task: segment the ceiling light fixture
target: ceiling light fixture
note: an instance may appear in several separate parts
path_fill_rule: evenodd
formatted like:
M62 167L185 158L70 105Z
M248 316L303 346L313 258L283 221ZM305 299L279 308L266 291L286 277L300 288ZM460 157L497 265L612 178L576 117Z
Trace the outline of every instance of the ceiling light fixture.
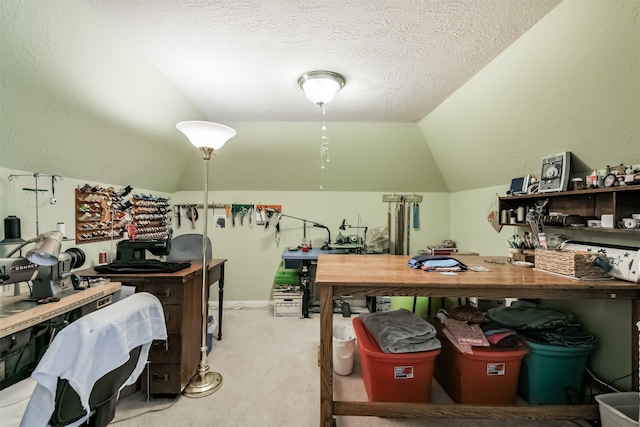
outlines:
M344 77L337 73L329 71L310 71L302 75L298 80L299 85L309 100L321 107L332 100L339 91L345 85L345 81Z
M298 80L298 84L309 100L321 108L323 117L321 130L322 132L320 150L321 169L324 170L326 165L330 162L329 153L329 139L326 134L327 127L326 124L326 115L325 104L331 101L345 84L345 80L343 76L337 73L329 71L310 71L300 76ZM319 189L324 189L321 185Z

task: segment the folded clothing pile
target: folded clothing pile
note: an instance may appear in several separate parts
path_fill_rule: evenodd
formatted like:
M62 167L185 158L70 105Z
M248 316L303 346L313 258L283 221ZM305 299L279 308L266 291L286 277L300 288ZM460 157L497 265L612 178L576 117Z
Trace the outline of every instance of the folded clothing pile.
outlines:
M504 326L516 329L519 333L539 342L558 346L571 347L592 347L597 344L598 338L589 332L584 330L572 313L564 313L551 309L538 307L536 304L525 301L514 301L511 306L488 309L487 315L494 323L498 323Z
M569 313L565 313L552 309L540 308L535 304L530 302L518 300L513 302L510 306L506 306L491 308L487 311L487 316L491 319L504 325L512 327L516 329L537 329L554 328L563 326L576 325L573 314Z
M473 354L473 347L499 347L504 348L519 347L521 343L517 336L515 329L490 320L485 313L474 307L469 305L462 305L452 307L446 310L442 309L438 312L437 316L442 326L441 331L457 349L463 353L469 354Z
M458 271L467 270L467 266L456 259L451 257L427 255L419 255L412 258L407 262L409 266L415 269L421 269L425 271L443 272L446 271Z
M437 316L443 326L442 332L457 349L466 354L473 354L472 346L489 347L490 345L480 328L479 324L456 319L449 317L445 310L439 310Z
M358 316L369 332L374 338L384 353L405 353L429 351L441 348L441 343L436 337L436 330L433 325L407 309L401 309L392 311L369 313L362 313Z

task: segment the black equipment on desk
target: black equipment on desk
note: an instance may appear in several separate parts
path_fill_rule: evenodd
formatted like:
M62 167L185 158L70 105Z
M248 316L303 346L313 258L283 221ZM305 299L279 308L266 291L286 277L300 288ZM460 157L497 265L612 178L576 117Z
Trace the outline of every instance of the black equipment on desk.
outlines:
M154 255L159 256L167 255L170 253L171 245L170 239L164 239L160 240L123 240L118 243L116 250L116 260L123 261L142 260L146 259L146 252L147 250Z

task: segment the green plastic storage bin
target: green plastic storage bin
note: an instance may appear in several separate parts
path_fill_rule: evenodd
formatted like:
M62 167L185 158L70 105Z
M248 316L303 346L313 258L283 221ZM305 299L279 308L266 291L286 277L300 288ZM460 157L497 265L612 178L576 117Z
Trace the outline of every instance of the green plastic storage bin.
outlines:
M416 299L416 305L415 314L421 317L428 315L428 309L429 297L413 297L393 296L390 297L391 303L391 310L397 310L403 308L413 312L414 298ZM432 301L431 314L434 315L441 307L441 298L434 298Z
M284 268L284 264L282 261L274 277L274 285L292 285L297 286L300 284L299 275L299 271L296 269L288 269Z
M568 347L546 344L520 336L530 347L530 353L523 359L519 377L518 394L530 404L541 405L552 405L581 404L582 391L585 371L589 355L595 350L595 346L587 347Z

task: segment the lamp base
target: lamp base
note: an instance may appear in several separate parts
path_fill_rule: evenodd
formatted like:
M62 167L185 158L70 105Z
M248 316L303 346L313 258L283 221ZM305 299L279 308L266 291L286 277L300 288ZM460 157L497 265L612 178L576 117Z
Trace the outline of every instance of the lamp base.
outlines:
M199 371L192 379L186 387L183 393L186 397L193 398L205 397L216 392L221 388L223 380L221 374L214 372L206 372L202 375Z

